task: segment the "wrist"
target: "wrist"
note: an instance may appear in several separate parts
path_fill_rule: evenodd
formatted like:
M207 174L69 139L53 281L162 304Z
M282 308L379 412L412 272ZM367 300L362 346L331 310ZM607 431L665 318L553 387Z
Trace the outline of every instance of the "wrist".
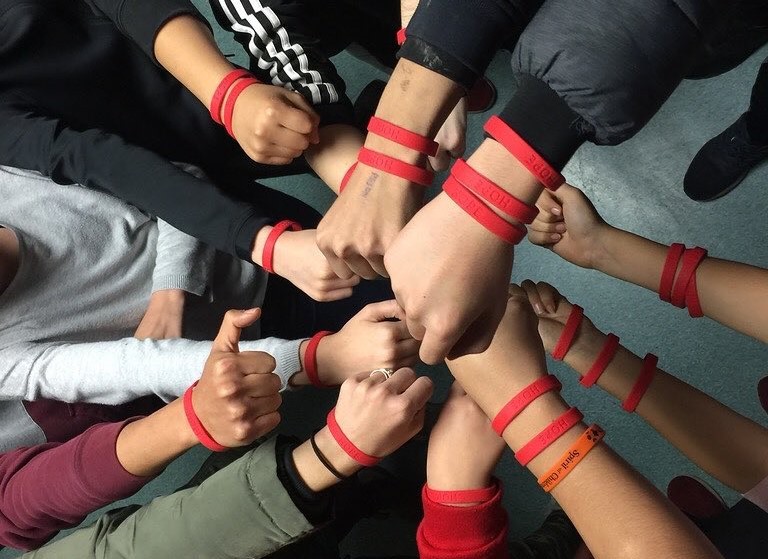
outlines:
M297 471L303 482L313 491L318 492L326 489L337 483L339 479L323 464L313 450L308 440L294 450L293 457ZM315 435L315 441L319 450L332 466L342 475L348 477L357 472L361 467L345 453L331 435L326 426Z
M601 223L597 227L593 236L592 249L592 253L590 259L590 268L606 273L616 265L615 260L616 253L614 247L621 247L621 242L616 240L621 236L622 231L606 223Z
M571 347L564 359L565 362L582 376L586 373L595 361L603 348L607 336L593 325L588 319L584 319Z
M333 386L341 384L346 376L345 371L343 371L338 358L345 349L339 342L339 334L335 333L322 338L318 344L316 355L318 377L321 383L328 386Z
M186 292L181 289L162 289L152 293L151 300L152 300L166 304L177 304L185 302Z

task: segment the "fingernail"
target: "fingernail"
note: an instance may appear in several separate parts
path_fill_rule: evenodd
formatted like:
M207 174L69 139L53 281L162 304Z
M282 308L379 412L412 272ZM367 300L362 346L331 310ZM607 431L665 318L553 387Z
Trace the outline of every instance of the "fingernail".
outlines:
M559 207L555 207L551 209L551 213L552 213L555 215L561 215L562 213L561 209Z
M246 314L254 314L258 312L259 312L260 309L257 307L255 308L248 309L243 311L245 315Z
M559 241L562 237L562 235L555 233L556 234L552 234L550 237L552 241Z
M544 311L542 305L539 303L535 303L534 305L534 309L536 313L536 314L540 315L544 313Z

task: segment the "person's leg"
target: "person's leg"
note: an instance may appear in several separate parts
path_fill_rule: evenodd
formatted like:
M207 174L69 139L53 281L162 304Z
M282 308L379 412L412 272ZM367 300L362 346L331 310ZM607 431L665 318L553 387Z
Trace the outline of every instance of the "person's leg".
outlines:
M711 519L695 521L699 527L718 549L725 559L761 559L765 557L766 549L768 549L768 514L747 500L743 499L723 514Z

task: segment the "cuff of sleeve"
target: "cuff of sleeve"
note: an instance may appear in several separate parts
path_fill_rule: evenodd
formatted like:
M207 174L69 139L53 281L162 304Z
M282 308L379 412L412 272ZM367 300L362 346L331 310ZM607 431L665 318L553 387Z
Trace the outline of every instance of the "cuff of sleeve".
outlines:
M205 292L207 288L206 281L202 278L197 277L189 274L176 274L178 275L164 276L153 279L152 293L159 291L173 289L178 289L197 296L202 296Z
M524 74L520 76L520 82L515 92L499 117L519 135L542 157L559 172L564 167L576 151L586 140L584 122L578 114L574 112L560 96L544 82L532 76Z
M251 351L266 351L275 359L276 365L274 372L281 380L281 392L289 388L289 381L292 376L299 372L302 368L300 356L300 346L306 339L300 339L296 340L279 340L280 343L273 344L267 348L262 345L251 345L250 342L241 342L241 347L246 350ZM260 343L256 340L255 344Z
M128 36L132 38L145 53L157 64L154 52L154 43L157 35L165 24L178 16L187 15L194 17L203 23L212 31L209 22L191 4L187 7L179 5L179 0L154 0L150 2L123 2L121 10L118 15L117 20L118 27Z
M125 426L142 417L134 417L122 422L96 425L85 432L81 438L77 455L77 471L81 472L83 485L89 489L95 499L106 504L125 498L135 493L155 477L138 477L127 471L118 460L116 449L117 438Z
M252 258L252 248L257 232L262 228L275 222L275 220L262 216L257 215L251 211L245 215L233 234L232 240L234 249L232 253L242 260L253 263Z
M337 124L345 124L354 126L355 122L354 111L351 102L347 99L336 103L315 105L313 107L320 117L320 122L319 126L322 127Z
M311 524L317 526L330 520L332 515L331 499L328 491L317 493L310 489L301 478L297 471L293 458L293 451L298 445L297 440L281 436L277 439L276 450L277 475L297 509L302 513Z
M454 553L461 551L472 551L472 557L496 557L486 553L489 548L494 548L506 540L507 528L507 515L501 504L502 489L499 483L497 491L491 499L478 505L465 507L450 506L434 502L427 496L426 485L422 492L424 517L417 534L420 547L425 546L432 549L447 551Z
M467 65L463 61L415 36L410 35L409 28L409 36L398 54L398 58L403 58L441 75L459 84L467 91L471 89L478 78L484 72L485 68L478 70Z

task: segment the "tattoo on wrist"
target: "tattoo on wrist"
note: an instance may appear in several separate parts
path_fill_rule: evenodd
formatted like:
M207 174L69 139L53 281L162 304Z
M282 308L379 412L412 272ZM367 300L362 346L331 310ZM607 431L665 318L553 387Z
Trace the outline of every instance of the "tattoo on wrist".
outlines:
M379 177L379 174L373 171L366 181L366 186L363 192L363 197L366 197L370 193Z

